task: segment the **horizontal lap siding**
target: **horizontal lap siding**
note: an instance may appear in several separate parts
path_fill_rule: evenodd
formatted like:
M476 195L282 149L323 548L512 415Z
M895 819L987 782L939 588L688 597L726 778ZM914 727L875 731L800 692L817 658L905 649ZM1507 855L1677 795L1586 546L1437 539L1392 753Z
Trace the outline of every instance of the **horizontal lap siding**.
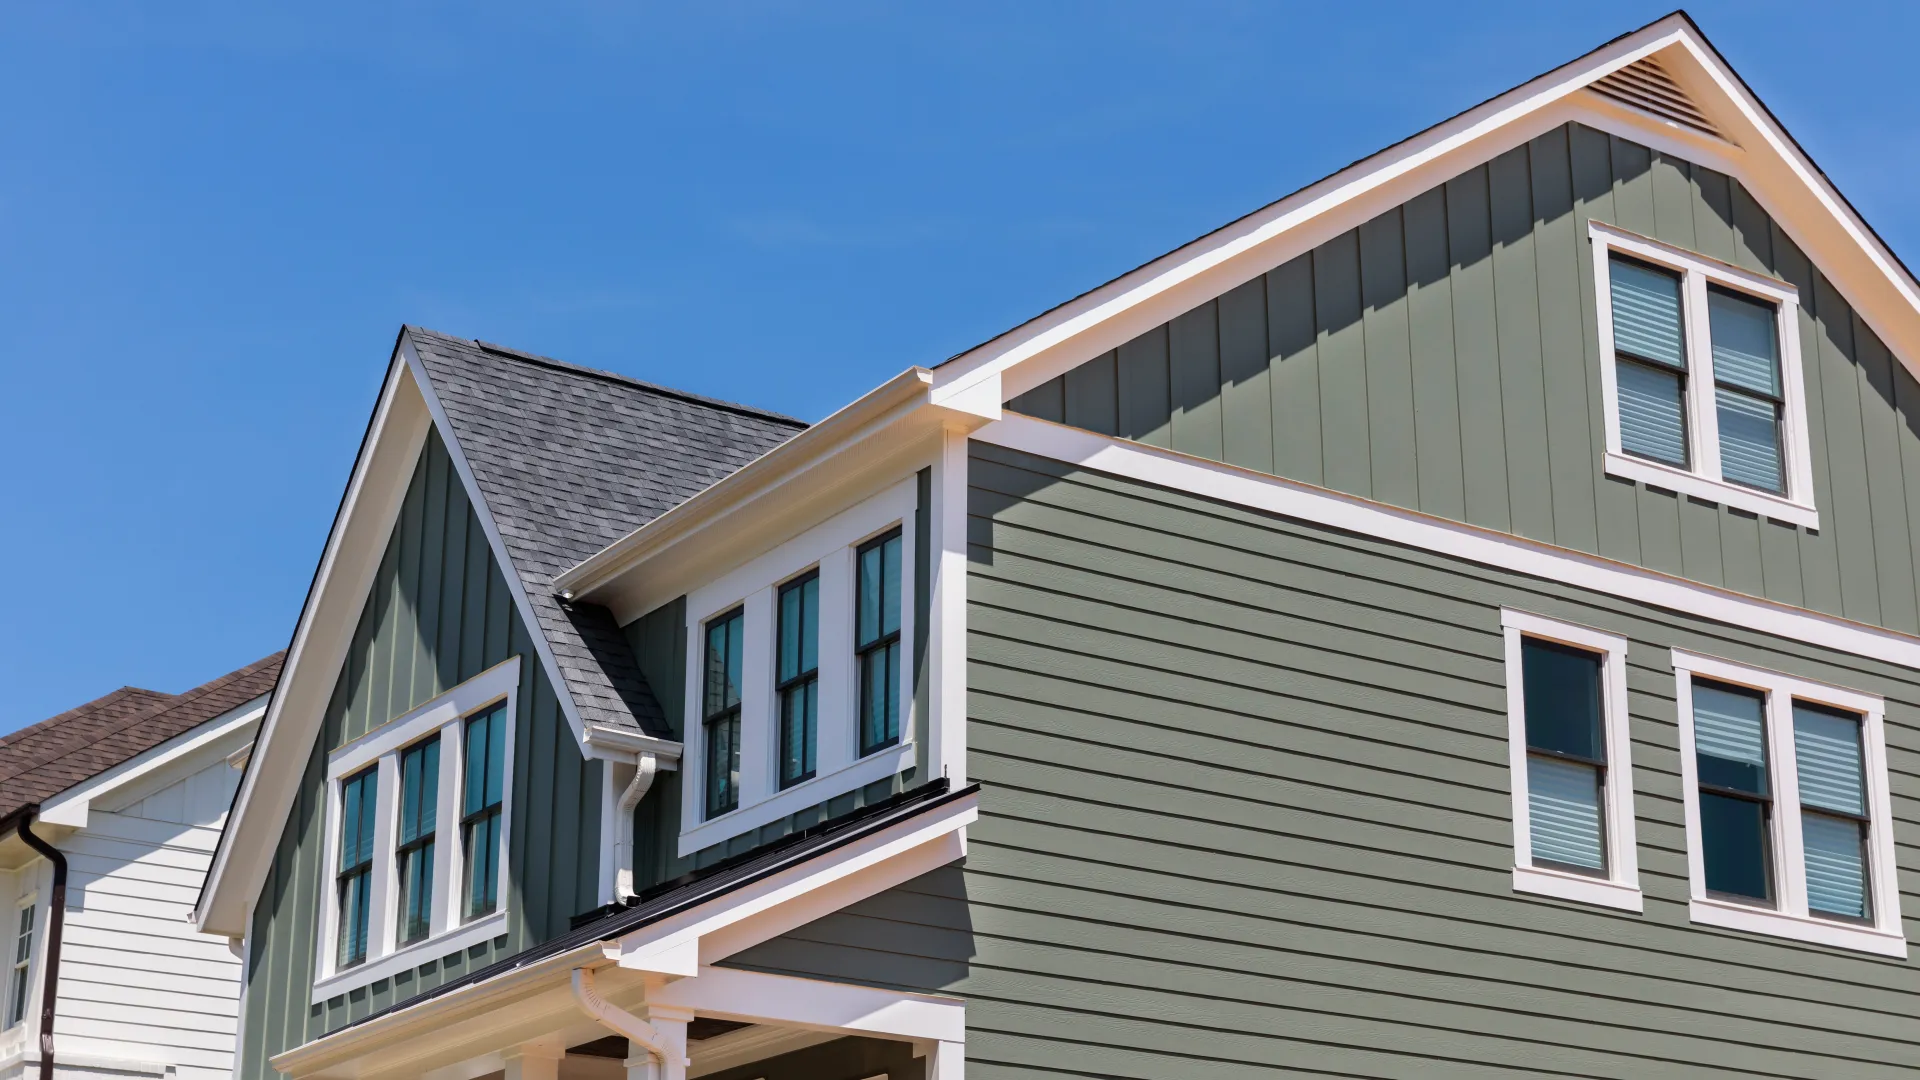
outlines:
M1223 461L1910 633L1920 632L1914 536L1920 527L1920 386L1737 180L1581 125L1567 125L1500 156L1008 403L1015 411ZM1608 223L1793 283L1803 303L1800 334L1820 531L1796 528L1607 476L1589 221Z
M970 473L969 771L985 790L967 859L735 957L740 966L960 993L968 999L970 1076L1326 1076L1894 1077L1920 1066L1920 1035L1910 1022L1920 975L1905 963L1689 925L1671 647L1690 648L1886 695L1898 838L1920 837L1920 677L1909 671L1492 569L1474 566L976 445ZM1644 916L1513 893L1501 609L1503 604L1600 627L1630 638L1628 677ZM1901 844L1903 891L1920 891L1920 850Z
M241 1073L250 1079L275 1076L266 1058L567 930L570 918L599 904L600 763L583 759L463 487L436 433L424 447L316 741L271 872L255 906ZM521 658L513 757L508 881L503 896L510 915L505 935L318 1005L310 1003L321 897L332 881L324 866L325 762L330 751L514 655ZM438 843L457 843L455 830L447 826Z
M67 1054L172 1065L183 1080L212 1080L231 1075L241 966L223 939L194 932L190 917L219 829L94 810L87 829L60 842L71 872L55 1029L58 1046Z

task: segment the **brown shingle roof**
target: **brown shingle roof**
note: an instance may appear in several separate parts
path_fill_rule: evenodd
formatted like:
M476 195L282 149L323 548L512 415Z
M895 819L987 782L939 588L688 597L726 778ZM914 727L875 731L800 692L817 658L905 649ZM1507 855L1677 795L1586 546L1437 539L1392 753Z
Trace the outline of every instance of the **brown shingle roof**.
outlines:
M278 678L284 653L275 654L176 696L128 686L0 739L0 817L31 803L43 801L271 690Z

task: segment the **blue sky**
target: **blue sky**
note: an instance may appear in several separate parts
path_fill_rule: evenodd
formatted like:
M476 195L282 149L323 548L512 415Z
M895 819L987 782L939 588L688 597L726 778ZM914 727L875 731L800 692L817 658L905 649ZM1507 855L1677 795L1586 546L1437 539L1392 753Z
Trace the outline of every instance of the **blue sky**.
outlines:
M7 5L0 18L0 374L0 563L9 569L0 623L0 732L129 684L177 692L286 645L399 325L409 321L816 419L908 365L932 363L1298 187L1665 13L1665 5L1177 3L881 5L324 4L282 9L180 2ZM1745 3L1693 7L1705 30L1898 253L1920 257L1920 211L1909 194L1920 156L1910 57L1920 18L1906 7Z

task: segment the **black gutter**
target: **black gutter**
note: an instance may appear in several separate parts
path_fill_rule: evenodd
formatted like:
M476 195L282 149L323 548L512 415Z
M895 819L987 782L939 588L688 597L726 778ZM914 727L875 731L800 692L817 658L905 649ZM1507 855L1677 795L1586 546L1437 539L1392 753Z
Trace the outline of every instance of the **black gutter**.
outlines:
M30 804L17 812L14 827L23 842L51 863L55 872L48 906L49 914L46 948L43 961L43 996L40 1023L40 1051L39 1072L40 1080L54 1080L54 1030L68 878L68 864L65 855L32 832L32 822L38 810L37 804Z

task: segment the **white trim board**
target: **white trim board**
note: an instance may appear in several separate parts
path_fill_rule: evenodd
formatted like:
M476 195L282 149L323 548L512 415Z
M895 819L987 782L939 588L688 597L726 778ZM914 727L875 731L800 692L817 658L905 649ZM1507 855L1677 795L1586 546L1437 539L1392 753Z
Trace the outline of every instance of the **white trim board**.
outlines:
M92 803L125 790L142 779L225 738L234 732L257 723L265 712L267 698L263 695L202 723L53 797L42 804L38 819L48 824L86 829Z
M971 436L981 441L1115 475L1564 584L1813 645L1913 668L1920 668L1920 638L1742 594L1513 535L1432 516L1229 465L1010 413Z

